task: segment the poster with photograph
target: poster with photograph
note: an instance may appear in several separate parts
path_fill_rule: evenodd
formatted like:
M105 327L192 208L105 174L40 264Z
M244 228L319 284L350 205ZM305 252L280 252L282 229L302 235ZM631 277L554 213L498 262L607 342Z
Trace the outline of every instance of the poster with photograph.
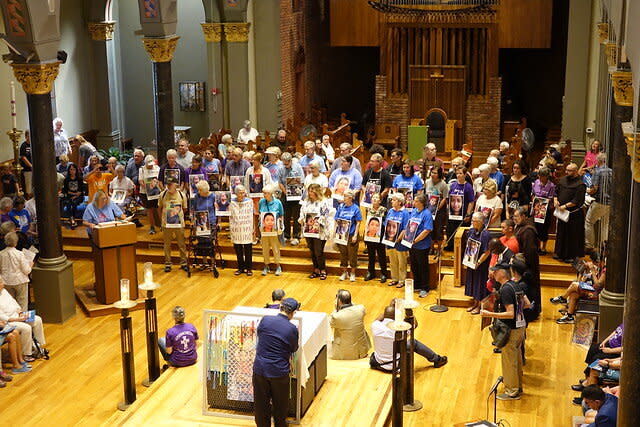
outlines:
M305 215L303 230L303 236L311 238L319 238L320 226L320 214L317 212L310 212Z
M249 174L249 196L253 198L254 197L262 197L263 195L264 178L263 174L260 173L256 174Z
M336 244L344 245L348 244L349 235L349 231L351 223L351 220L337 219L335 220L336 226L335 238L334 240Z
M340 176L335 182L334 186L332 190L332 195L333 199L340 201L344 200L343 196L345 191L350 187L350 176Z
M244 177L242 176L230 176L229 179L229 188L231 193L232 199L236 200L235 199L236 197L235 194L235 188L239 185L243 185L244 181Z
M546 219L547 214L550 201L550 199L541 197L534 197L532 208L531 216L533 216L535 223L544 223Z
M176 183L179 185L181 182L181 178L182 174L180 170L178 169L173 169L167 168L164 172L164 182L166 186L170 183Z
M406 231L404 236L401 242L402 245L406 247L411 248L417 235L417 232L420 221L416 219L410 219L407 225Z
M161 191L159 185L159 181L157 176L146 177L144 182L146 195L147 200L155 200L159 199Z
M195 218L196 236L211 236L211 227L209 222L209 218L208 211L195 211Z
M576 315L572 337L572 343L580 346L586 349L589 349L591 345L597 323L597 317L592 315L580 313Z
M362 201L361 206L368 208L372 207L372 196L375 194L379 194L382 186L378 183L369 181L365 187L364 195Z
M112 195L111 197L111 201L115 204L120 205L118 204L123 204L126 198L126 190L114 190Z
M460 194L449 194L449 220L455 220L460 221L464 219L464 195Z
M193 175L189 175L189 196L191 199L195 198L198 193L197 185L200 181L204 181L206 177L202 174L191 174Z
M395 189L395 192L399 193L404 195L405 201L404 207L408 209L413 207L413 201L414 197L413 190L412 188L400 187Z
M278 217L277 213L271 212L260 212L260 219L259 228L262 236L278 236L277 217Z
M477 268L477 263L479 258L480 252L480 245L481 245L480 241L473 239L468 239L463 258L462 264L467 267L474 270Z
M301 200L302 195L304 187L303 184L302 177L286 177L286 201L297 201Z
M385 229L383 238L382 243L390 247L395 247L399 233L400 226L400 222L395 220L388 220Z
M381 241L382 223L382 217L378 216L368 216L366 220L366 225L365 230L364 241L378 243Z
M493 208L487 207L480 207L478 211L483 214L483 224L485 229L489 226L491 218L493 214Z
M431 212L433 220L434 219L435 219L440 201L440 196L438 195L429 194L428 197L427 209Z
M182 207L181 202L177 201L172 201L168 203L168 206L164 212L166 220L165 228L182 228L181 219Z
M215 203L214 201L216 215L221 217L225 216L229 216L229 206L231 199L231 193L228 191L214 191L215 197Z
M209 184L211 192L212 191L217 191L221 189L221 184L220 177L221 177L219 173L213 173L207 172L207 180Z

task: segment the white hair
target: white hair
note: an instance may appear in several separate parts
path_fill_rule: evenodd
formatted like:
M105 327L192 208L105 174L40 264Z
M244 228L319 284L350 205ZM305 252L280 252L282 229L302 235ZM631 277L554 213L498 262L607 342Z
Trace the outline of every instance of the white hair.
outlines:
M263 193L268 193L272 194L276 191L277 187L276 186L272 184L268 184L268 185L263 186Z
M511 146L510 145L507 141L502 141L499 146L501 150L502 148L507 149Z
M433 150L435 151L437 149L435 144L431 143L427 143L425 146L426 149Z
M171 156L173 156L177 157L178 155L176 150L174 149L169 149L168 151L167 149L166 156L167 158Z
M209 191L210 189L209 183L205 180L200 180L196 185L197 190L206 191L204 190Z
M499 160L496 158L492 156L489 156L486 161L487 164L491 166L498 166L499 164Z
M315 142L309 140L304 143L304 148L306 149L310 148L314 148L315 146Z
M226 134L222 136L221 141L223 143L228 143L226 142L232 143L233 141L233 139L231 135L230 134Z
M483 164L479 165L478 169L480 172L485 171L490 171L491 169L490 165L486 164Z
M474 212L472 216L472 220L476 221L474 220L484 221L484 217L483 213L478 211L479 212Z
M133 153L134 155L137 154L141 154L143 156L145 155L144 151L141 149L134 149Z
M237 185L234 190L234 192L236 195L243 191L246 193L246 188L242 185Z
M402 203L406 202L405 201L405 196L401 193L397 192L399 193L394 193L389 196L389 198L393 201L398 201Z
M123 172L125 171L125 167L123 165L119 164L113 169L116 171L116 172L122 170Z
M281 157L281 160L285 162L290 161L292 160L292 156L291 153L287 152L284 152Z
M155 157L153 155L149 154L145 156L144 160L145 164L149 162L149 161L153 161L155 164Z

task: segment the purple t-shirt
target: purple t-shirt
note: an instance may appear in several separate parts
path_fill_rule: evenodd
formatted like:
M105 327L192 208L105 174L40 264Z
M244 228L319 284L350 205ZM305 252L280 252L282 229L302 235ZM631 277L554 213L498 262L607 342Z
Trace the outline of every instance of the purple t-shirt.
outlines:
M452 181L449 185L449 195L463 195L464 199L464 204L463 211L465 216L468 211L468 207L469 203L474 202L475 196L474 191L472 185L467 182L461 184L456 181Z
M172 348L172 352L170 356L170 363L175 366L186 366L193 365L197 359L196 342L198 338L198 334L195 326L189 323L185 323L181 324L178 324L167 330L166 337L166 348Z
M622 346L623 330L623 324L621 324L615 330L613 335L608 342L610 348L617 348Z

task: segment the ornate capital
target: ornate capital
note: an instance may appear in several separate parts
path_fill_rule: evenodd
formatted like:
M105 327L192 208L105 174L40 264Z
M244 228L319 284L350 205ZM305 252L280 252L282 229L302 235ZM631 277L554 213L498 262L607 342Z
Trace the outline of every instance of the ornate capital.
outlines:
M609 24L605 22L603 22L597 24L598 35L599 37L599 43L604 44L608 41L609 37Z
M621 106L633 106L634 92L632 82L632 73L629 71L613 71L611 75L612 84L614 92L614 98L616 103Z
M164 38L154 38L146 37L142 39L145 49L153 62L169 62L172 60L178 41L180 37L175 35Z
M630 123L622 123L623 131L625 137L625 141L627 145L627 152L630 157L631 162L630 166L631 166L632 177L636 182L640 183L640 135L635 130L633 123L629 122Z
M236 23L224 23L224 32L226 41L231 42L247 42L248 38L250 23L240 22Z
M115 26L115 21L108 21L103 22L89 22L88 27L92 40L97 41L105 41L112 40L114 32Z
M605 50L607 58L607 63L609 67L617 67L618 57L618 47L616 43L614 42L607 42L605 45Z
M202 28L204 36L206 42L221 42L222 38L223 30L223 23L201 23Z
M30 64L12 63L11 66L17 79L21 84L25 92L30 95L40 95L50 93L53 87L53 83L58 75L60 62L52 62L50 63L36 63Z

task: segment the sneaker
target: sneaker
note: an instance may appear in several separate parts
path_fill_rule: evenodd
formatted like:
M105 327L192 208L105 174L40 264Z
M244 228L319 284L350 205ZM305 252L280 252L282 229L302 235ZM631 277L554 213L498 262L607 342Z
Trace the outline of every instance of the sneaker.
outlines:
M556 320L556 323L561 324L571 324L575 323L575 319L573 315L567 313L562 317L561 318Z
M270 271L268 267L265 267L262 271L261 275L264 276L266 276L269 272Z
M25 366L20 366L22 367L18 369L14 368L10 371L14 374L17 374L29 372L31 371L31 368L29 368Z
M347 279L347 278L348 273L347 272L343 272L341 276L339 278L340 281L343 281Z
M502 349L497 347L494 347L493 352L493 353L498 354L502 353Z
M290 244L293 246L295 246L299 245L299 240L295 238L294 238L290 240Z
M183 264L179 267L186 272L188 271L188 266L187 264Z
M277 276L280 276L282 274L282 270L280 266L278 266L275 272L276 277Z
M550 299L550 302L553 304L567 304L567 299L562 296L558 296Z
M445 356L439 356L438 360L435 362L434 363L434 368L439 368L447 364L448 360L449 359Z
M355 273L351 273L350 276L350 280L351 282L355 282L356 281L356 277Z
M164 272L170 272L172 268L173 267L169 264L166 264L164 268Z
M373 279L374 278L375 278L374 274L370 273L372 272L367 272L366 277L365 275L364 281L369 281Z
M154 227L151 227L148 233L149 235L153 235L156 234L156 231Z
M6 383L4 381L0 380L0 388L4 388L6 387Z
M382 274L380 278L380 283L385 283L387 280L387 276L384 274Z
M0 380L6 382L11 382L13 378L11 375L9 375L2 371L0 371Z
M521 396L520 393L519 393L515 395L510 395L506 393L502 393L497 395L497 399L500 400L505 401L516 400L520 400Z
M574 397L572 401L573 404L578 406L582 406L582 401L583 401L582 397Z
M420 290L419 294L419 298L425 298L428 294L429 293L425 290Z

